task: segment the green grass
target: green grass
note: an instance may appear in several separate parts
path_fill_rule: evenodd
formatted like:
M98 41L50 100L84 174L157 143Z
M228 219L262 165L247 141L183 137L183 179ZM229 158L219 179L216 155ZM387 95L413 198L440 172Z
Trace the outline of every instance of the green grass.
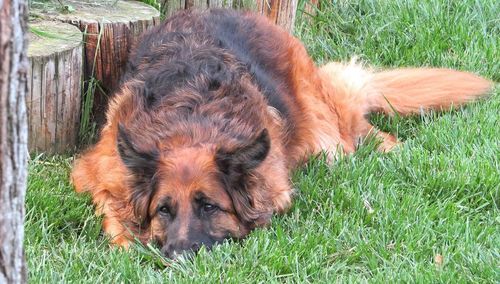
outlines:
M285 216L276 216L269 228L256 230L242 243L228 243L215 247L211 253L203 251L192 260L182 260L165 266L153 249L137 248L127 252L108 246L108 242L100 233L100 218L94 216L90 198L73 193L68 180L72 157L38 157L31 160L27 200L26 247L30 281L36 283L80 282L93 283L205 283L330 282L495 283L500 282L500 160L500 97L497 89L489 99L446 114L432 114L409 118L388 118L377 116L371 119L381 127L396 134L406 142L398 151L383 155L372 151L374 143L365 145L357 154L342 158L330 167L318 158L294 174L293 181L298 192L293 208ZM325 4L313 20L303 19L297 23L296 32L317 62L346 59L356 55L375 66L443 66L473 71L496 81L499 77L499 4L496 0L474 1L335 1L330 5ZM441 266L433 261L436 255L444 257Z

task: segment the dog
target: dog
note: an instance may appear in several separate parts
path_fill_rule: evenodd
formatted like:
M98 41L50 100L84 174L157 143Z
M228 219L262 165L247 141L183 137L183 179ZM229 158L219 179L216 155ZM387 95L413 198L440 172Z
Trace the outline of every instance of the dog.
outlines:
M184 252L195 252L203 246L208 248L227 239L242 239L254 229L268 225L273 214L285 213L291 204L293 192L289 174L312 156L324 153L332 162L341 153L354 153L360 139L372 135L379 140L378 150L387 152L400 143L393 135L377 130L366 118L371 113L409 115L428 110L448 110L487 94L492 87L492 82L470 73L434 68L411 68L379 71L364 67L354 61L349 63L329 63L320 67L315 65L299 40L261 16L253 13L219 9L203 11L181 11L142 36L130 55L128 66L121 85L108 106L106 123L102 129L98 143L76 160L70 176L77 192L90 192L98 214L104 215L103 229L113 244L127 248L135 240L145 243L155 242L167 257L174 258Z

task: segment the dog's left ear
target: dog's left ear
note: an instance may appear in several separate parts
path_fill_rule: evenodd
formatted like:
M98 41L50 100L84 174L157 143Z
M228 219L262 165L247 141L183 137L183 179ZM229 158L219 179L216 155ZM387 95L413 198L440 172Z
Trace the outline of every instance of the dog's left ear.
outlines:
M231 151L220 149L217 151L215 159L218 167L221 172L227 190L233 201L237 213L243 221L250 223L265 223L270 216L268 211L263 212L258 208L263 206L255 206L256 201L253 197L251 192L252 184L256 182L252 175L254 170L265 160L269 152L271 144L268 131L265 128L252 142L248 144Z
M139 148L132 140L127 131L122 124L118 124L118 129L117 146L120 157L124 164L129 170L133 177L131 187L132 192L131 199L134 209L134 214L143 226L148 220L148 210L150 202L155 190L155 184L154 177L157 170L157 166L159 157L159 152L155 149L146 151L137 149Z

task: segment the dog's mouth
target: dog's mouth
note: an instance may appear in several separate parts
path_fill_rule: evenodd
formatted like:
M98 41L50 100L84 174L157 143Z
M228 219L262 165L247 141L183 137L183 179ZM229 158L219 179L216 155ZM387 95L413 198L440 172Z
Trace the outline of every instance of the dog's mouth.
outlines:
M164 252L162 249L162 252L163 256L169 259L174 261L185 260L193 260L196 256L202 249L207 251L211 251L211 247L206 247L202 245L199 249L191 249L179 251Z
M207 251L211 251L213 247L220 244L220 242L217 242L210 245L200 244L194 244L190 246L192 247L182 248L172 248L167 246L163 246L160 250L163 256L169 259L174 260L180 260L184 259L189 260L193 260L193 259L199 252L203 250Z
M216 246L223 244L224 242L228 242L232 244L241 244L245 237L242 238L229 237L219 240L214 240L209 243L191 243L193 244L181 243L180 245L174 246L170 244L161 245L161 242L155 241L153 244L160 249L160 251L164 257L172 260L187 259L193 259L200 251L204 250L209 252Z

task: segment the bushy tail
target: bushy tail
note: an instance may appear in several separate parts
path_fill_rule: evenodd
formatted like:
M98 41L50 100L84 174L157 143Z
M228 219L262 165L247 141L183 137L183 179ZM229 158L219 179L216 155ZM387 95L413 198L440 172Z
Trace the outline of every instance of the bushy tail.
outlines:
M446 69L424 68L418 68L398 69L386 71L373 71L363 67L354 60L349 63L329 63L321 67L319 74L327 91L321 98L336 112L339 122L343 129L345 137L350 137L352 141L374 133L381 141L378 150L385 152L389 151L399 144L397 138L390 134L380 131L366 119L366 114L374 112L380 112L388 114L410 115L428 110L449 110L486 94L493 87L493 83L474 74ZM346 149L352 144L347 143Z
M427 110L447 110L473 100L487 93L492 87L492 82L471 73L463 72L447 69L423 68L409 68L407 69L398 69L374 73L371 82L377 97L373 98L371 102L372 111L380 111L389 114L396 112L402 115L418 113Z
M389 114L396 112L401 115L407 115L421 112L427 110L448 110L487 94L494 84L485 79L470 73L447 69L429 68L405 68L378 72L367 69L354 60L347 64L337 63L329 63L320 68L321 72L337 91L337 99L347 99L363 109L364 113L375 112L381 112Z

